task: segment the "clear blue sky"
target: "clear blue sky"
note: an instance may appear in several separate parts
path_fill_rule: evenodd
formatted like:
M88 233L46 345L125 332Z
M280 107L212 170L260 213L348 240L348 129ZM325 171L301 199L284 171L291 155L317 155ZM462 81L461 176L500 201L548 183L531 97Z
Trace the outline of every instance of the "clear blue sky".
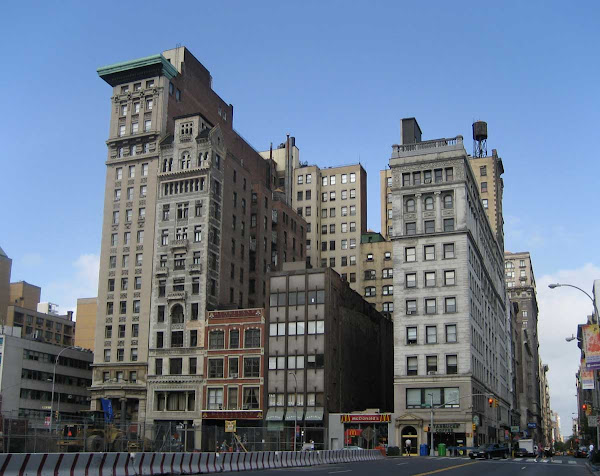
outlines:
M399 119L416 116L426 139L464 135L467 150L471 152L471 124L475 118L488 121L488 151L495 147L504 161L506 250L532 252L537 278L571 276L589 291L592 277L600 278L598 244L599 129L598 59L600 4L592 1L572 2L426 2L374 1L230 2L35 2L20 1L4 4L0 30L4 51L0 84L3 90L1 124L3 143L1 177L0 245L13 260L13 281L22 279L43 286L43 298L70 308L78 297L95 294L94 268L99 252L104 186L110 88L95 73L99 66L157 53L182 43L212 72L214 89L234 107L234 127L259 151L283 140L287 132L295 136L303 160L323 166L357 162L359 158L368 172L368 227L380 230L378 171L386 166L393 144L399 142ZM567 322L564 333L570 334L581 315L552 317L558 323ZM556 382L575 382L570 366ZM573 405L572 400L561 411L564 426ZM547 353L553 379L553 357ZM578 354L570 349L569 360Z

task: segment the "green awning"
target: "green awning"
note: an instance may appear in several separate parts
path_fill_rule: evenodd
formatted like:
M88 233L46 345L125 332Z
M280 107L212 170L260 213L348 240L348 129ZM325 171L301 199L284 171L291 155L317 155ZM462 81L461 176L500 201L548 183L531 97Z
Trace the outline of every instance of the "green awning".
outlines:
M318 408L308 408L306 412L305 419L305 421L323 421L324 409L322 408L316 407Z
M285 421L292 421L296 420L298 421L302 421L304 416L304 410L301 408L293 409L295 408L288 408L288 409L285 416Z
M284 416L284 409L282 408L269 408L265 419L267 421L282 421Z

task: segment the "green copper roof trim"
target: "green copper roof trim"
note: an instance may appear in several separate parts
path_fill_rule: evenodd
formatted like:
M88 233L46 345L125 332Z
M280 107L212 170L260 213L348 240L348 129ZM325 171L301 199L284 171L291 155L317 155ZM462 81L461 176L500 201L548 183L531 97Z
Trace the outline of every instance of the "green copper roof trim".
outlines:
M151 56L114 64L98 68L97 72L100 77L102 77L121 72L152 65L162 64L162 73L169 79L177 76L178 72L176 68L161 54L157 54Z

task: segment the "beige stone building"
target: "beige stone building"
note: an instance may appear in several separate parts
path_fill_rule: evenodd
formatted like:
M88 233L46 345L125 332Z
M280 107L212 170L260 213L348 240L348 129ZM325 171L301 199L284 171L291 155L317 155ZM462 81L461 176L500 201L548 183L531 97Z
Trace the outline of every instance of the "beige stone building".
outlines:
M380 171L380 194L381 216L381 233L386 240L391 239L393 232L393 222L392 191L392 174L391 169L388 169Z
M392 253L393 247L393 241L385 240L381 233L370 232L361 235L360 254L360 260L363 271L360 276L360 285L359 292L367 302L373 304L376 310L391 319L394 309L394 298L393 275L394 269Z
M287 135L285 142L280 143L278 147L274 149L271 146L270 150L260 152L261 157L274 161L276 174L273 178L273 183L274 187L284 191L285 200L288 205L292 205L292 195L294 191L294 170L300 166L300 152L295 143L295 138Z
M92 408L100 408L100 398L110 399L117 419L123 421L174 421L197 424L200 420L201 393L189 411L157 414L148 385L172 390L183 385L201 385L202 370L192 372L194 359L202 358L203 327L205 310L264 305L267 295L266 274L282 260L304 259L304 236L306 224L290 207L280 200L274 188L275 162L263 159L233 128L233 108L213 91L211 74L186 48L180 47L156 55L99 68L98 73L112 88L110 124L96 326ZM163 332L163 348L159 346L158 332ZM161 306L164 311L165 322L160 321ZM159 358L164 366L159 374ZM155 328L150 335L151 322Z
M76 315L76 319L75 346L94 351L95 345L95 334L98 299L94 297L92 298L81 298L77 300Z
M353 289L359 289L361 266L359 258L360 253L359 249L361 234L366 232L367 218L367 189L366 172L360 164L345 166L322 169L315 165L300 167L294 171L294 182L293 207L307 221L306 244L306 254L307 264L316 267L332 267L350 284Z
M37 310L37 307L41 299L41 288L24 281L20 281L18 282L10 283L10 291L9 304L15 305L30 310Z
M10 301L10 281L12 265L12 261L0 247L0 323L6 323L6 317L7 307Z

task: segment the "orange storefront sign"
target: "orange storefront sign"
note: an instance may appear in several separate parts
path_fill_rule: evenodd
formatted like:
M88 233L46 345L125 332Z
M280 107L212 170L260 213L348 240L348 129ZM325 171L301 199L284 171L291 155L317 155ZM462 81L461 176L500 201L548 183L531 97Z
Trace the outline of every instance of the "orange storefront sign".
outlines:
M391 421L391 414L344 414L340 417L341 419L341 423L385 423Z

